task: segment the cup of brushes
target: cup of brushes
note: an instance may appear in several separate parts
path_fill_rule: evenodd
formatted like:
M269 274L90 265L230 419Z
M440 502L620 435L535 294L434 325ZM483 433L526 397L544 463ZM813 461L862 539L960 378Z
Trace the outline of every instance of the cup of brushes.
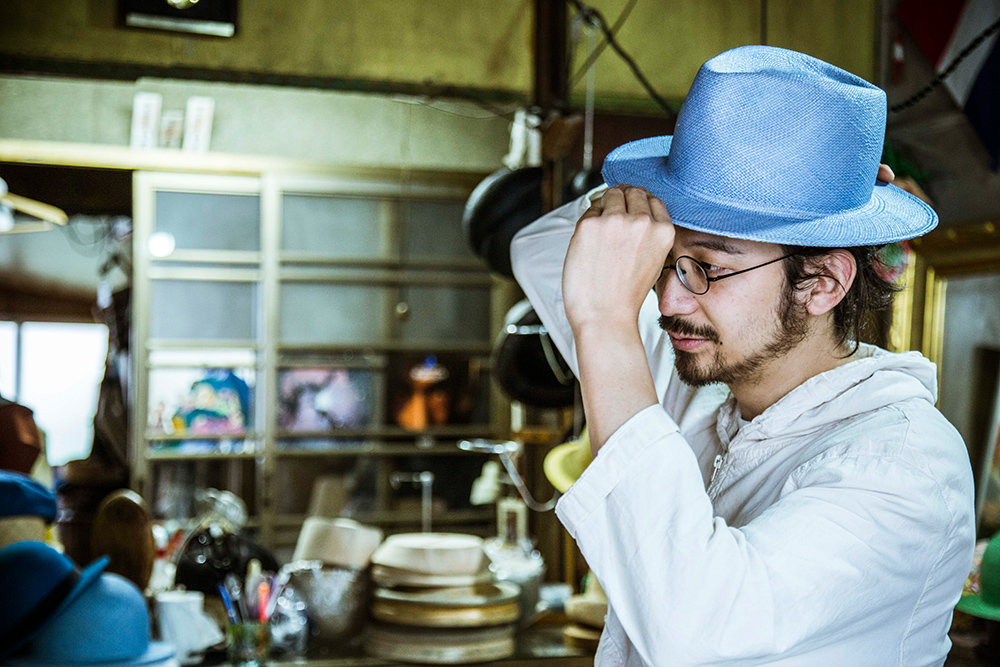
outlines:
M226 576L224 582L219 584L219 591L229 619L226 635L229 663L235 667L258 667L267 663L270 644L269 622L282 586L268 575L262 573L259 562L255 560L250 563L245 581L232 573Z

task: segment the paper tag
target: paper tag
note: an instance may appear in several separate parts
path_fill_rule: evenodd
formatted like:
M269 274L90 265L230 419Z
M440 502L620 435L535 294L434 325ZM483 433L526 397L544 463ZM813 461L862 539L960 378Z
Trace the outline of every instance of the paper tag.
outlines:
M159 147L177 149L181 147L182 136L184 127L184 112L179 110L167 110L162 112L161 117L159 131L159 139L158 143Z

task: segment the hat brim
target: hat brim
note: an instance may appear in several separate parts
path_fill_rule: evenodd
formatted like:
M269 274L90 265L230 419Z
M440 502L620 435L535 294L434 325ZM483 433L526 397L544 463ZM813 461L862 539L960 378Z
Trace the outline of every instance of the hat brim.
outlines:
M961 597L955 608L964 613L977 617L989 620L1000 621L1000 606L993 605L984 601L981 594L975 594Z
M147 651L140 656L124 661L92 663L74 663L74 667L173 667L180 663L175 659L176 651L173 645L165 642L154 641L149 643ZM53 663L42 661L35 661L28 656L14 660L9 663L13 667L66 667L65 663Z
M938 224L937 214L925 202L893 185L874 185L871 199L860 207L828 215L782 211L734 201L718 201L684 184L667 167L673 136L661 136L631 142L614 150L604 162L603 173L609 187L624 184L642 187L663 201L674 223L679 227L731 238L800 246L833 247L849 247L884 244L914 238L930 231Z
M556 490L560 493L565 494L583 472L590 463L590 457L581 456L580 447L586 447L589 451L589 443L584 443L577 439L557 446L548 452L543 461L543 470L546 477ZM580 466L585 461L585 465Z
M15 653L27 644L44 628L45 624L49 622L65 609L91 585L99 578L109 563L109 558L105 556L98 559L82 570L79 578L74 587L55 610L50 614L48 618L25 636L6 649L0 648L0 660Z

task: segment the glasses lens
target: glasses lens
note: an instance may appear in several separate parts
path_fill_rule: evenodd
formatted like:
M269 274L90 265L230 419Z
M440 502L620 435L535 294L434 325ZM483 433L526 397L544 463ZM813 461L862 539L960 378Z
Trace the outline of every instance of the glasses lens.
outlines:
M681 283L691 292L699 295L704 294L708 291L709 285L706 274L703 267L697 262L691 258L683 255L676 260L676 269Z

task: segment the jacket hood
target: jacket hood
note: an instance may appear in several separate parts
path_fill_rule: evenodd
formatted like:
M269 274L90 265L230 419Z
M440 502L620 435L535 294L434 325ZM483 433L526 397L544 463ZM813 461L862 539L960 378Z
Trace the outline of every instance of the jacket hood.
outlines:
M936 366L918 352L892 353L874 346L862 344L849 363L810 378L768 408L743 428L738 446L778 436L784 436L813 431L832 424L908 400L924 400L933 405L937 397ZM731 394L718 419L719 436L727 445L737 431L738 405Z

